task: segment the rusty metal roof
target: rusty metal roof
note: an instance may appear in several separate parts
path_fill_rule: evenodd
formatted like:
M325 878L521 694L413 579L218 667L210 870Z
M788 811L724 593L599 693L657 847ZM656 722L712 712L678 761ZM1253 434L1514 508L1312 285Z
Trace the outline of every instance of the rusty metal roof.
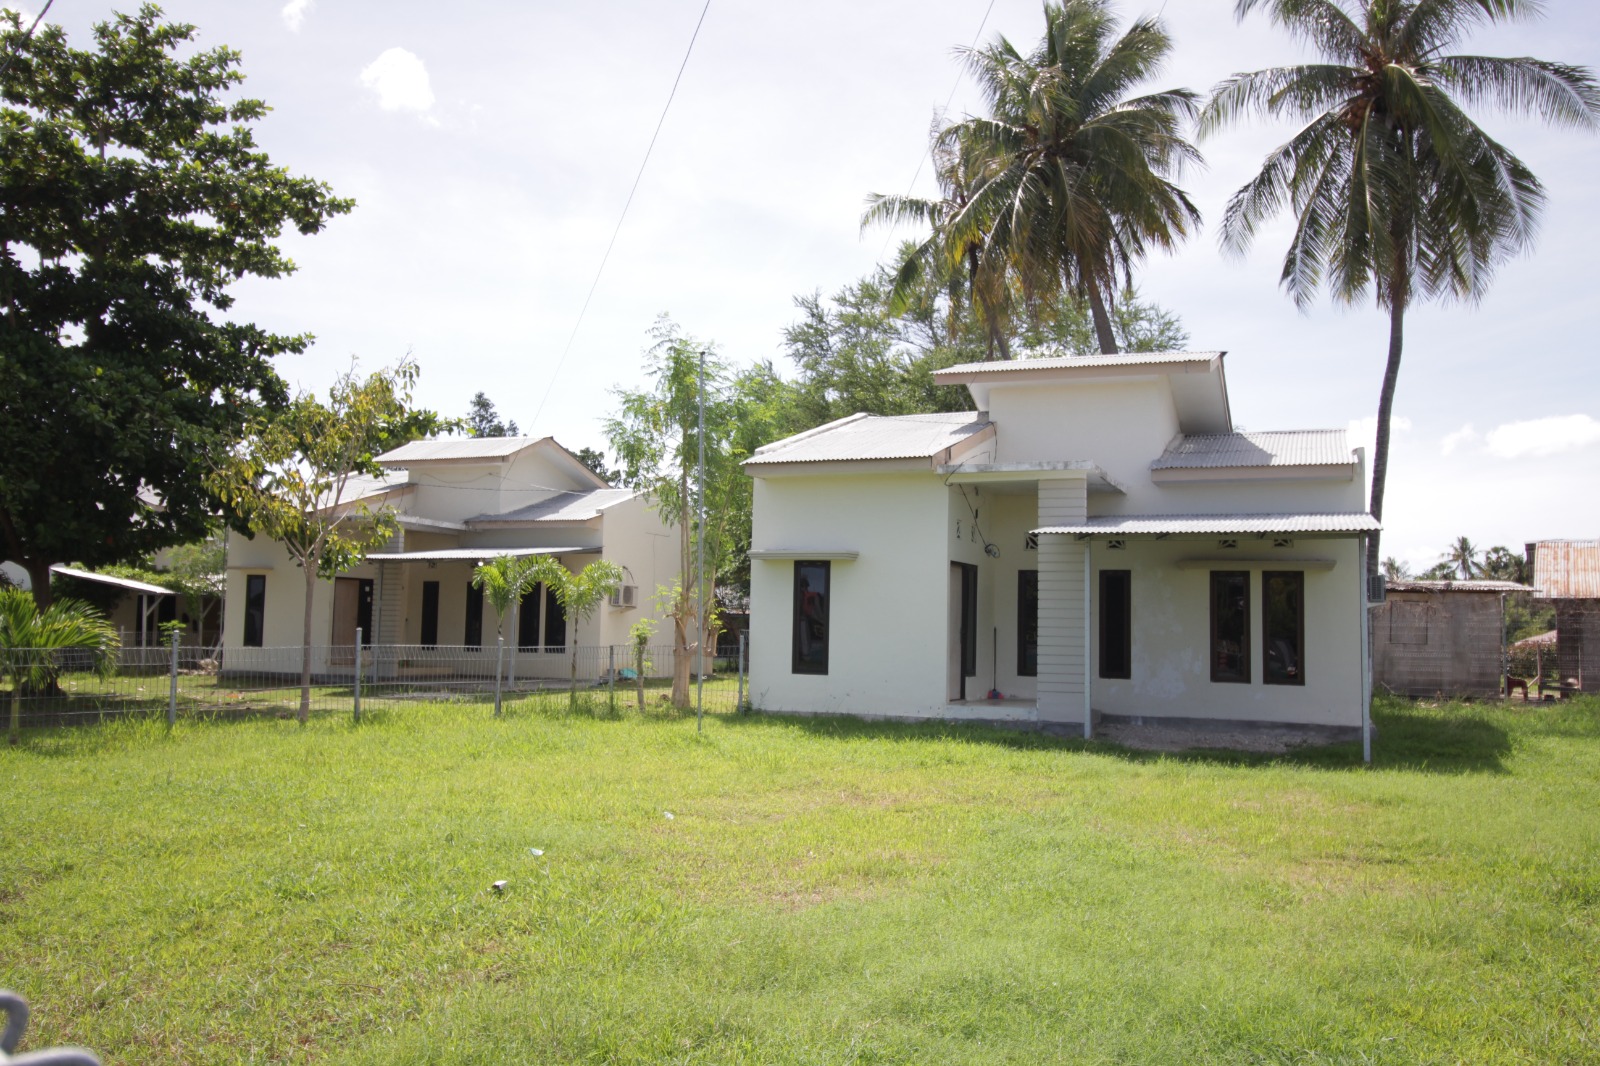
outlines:
M1284 431L1186 435L1173 442L1151 466L1152 470L1343 465L1354 464L1354 456L1346 440L1346 431L1341 429L1323 430Z
M1390 579L1386 581L1386 588L1392 592L1443 592L1488 593L1524 592L1534 591L1532 587L1515 582L1487 579L1453 580Z
M1533 543L1534 584L1541 599L1600 599L1600 540L1552 540Z

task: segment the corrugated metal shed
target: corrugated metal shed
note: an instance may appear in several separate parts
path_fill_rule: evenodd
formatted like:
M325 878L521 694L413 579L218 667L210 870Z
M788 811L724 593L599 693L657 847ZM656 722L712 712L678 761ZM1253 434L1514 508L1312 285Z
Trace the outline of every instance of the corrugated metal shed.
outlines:
M1438 580L1388 579L1385 586L1391 592L1439 592L1494 593L1532 592L1534 588L1516 582L1482 579L1456 581L1448 580Z
M1182 363L1208 363L1226 354L1219 351L1206 352L1172 352L1126 353L978 362L954 365L934 372L935 381L942 382L975 374L1023 373L1031 371L1070 368L1107 368Z
M1034 531L1039 534L1105 535L1110 534L1202 534L1353 533L1376 531L1380 526L1370 515L1363 513L1337 513L1333 514L1236 514L1214 515L1136 515L1091 517L1078 524L1043 527Z
M516 437L481 437L453 439L429 439L413 441L378 457L377 461L384 466L405 466L412 463L444 461L489 461L507 458L550 438Z
M1151 469L1198 469L1336 465L1347 466L1353 464L1354 458L1343 429L1286 431L1193 435L1181 437L1167 448L1163 455L1151 464Z
M1554 540L1538 542L1532 545L1535 588L1540 599L1600 599L1600 540Z
M519 524L529 522L550 522L583 521L595 518L606 508L631 498L637 493L630 489L602 489L580 493L563 493L508 512L483 514L468 520L472 526L491 526L501 524Z
M844 461L930 458L988 429L992 424L969 412L892 416L857 415L759 448L746 463L750 465Z

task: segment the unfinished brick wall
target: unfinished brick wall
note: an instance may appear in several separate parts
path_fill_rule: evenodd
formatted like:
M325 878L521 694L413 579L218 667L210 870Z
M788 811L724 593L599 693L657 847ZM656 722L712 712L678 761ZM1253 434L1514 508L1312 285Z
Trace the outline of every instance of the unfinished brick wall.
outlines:
M1392 592L1384 603L1372 612L1371 627L1374 684L1397 694L1413 696L1443 695L1493 697L1501 691L1502 602L1499 594L1459 592Z
M1562 681L1575 680L1585 692L1600 691L1600 600L1590 599L1578 600L1555 600L1557 633L1557 670Z

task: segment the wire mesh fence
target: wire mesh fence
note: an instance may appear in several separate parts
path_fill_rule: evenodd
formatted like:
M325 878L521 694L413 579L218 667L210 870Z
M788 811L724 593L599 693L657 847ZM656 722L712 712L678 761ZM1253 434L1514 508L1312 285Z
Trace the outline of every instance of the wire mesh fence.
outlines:
M127 716L180 718L270 716L346 714L359 718L399 704L474 703L493 714L584 712L599 713L734 713L746 708L748 651L744 644L703 655L665 645L561 646L517 647L490 642L481 647L402 645L312 647L279 647L214 649L123 648L110 663L96 663L93 653L74 649L4 649L0 666L11 664L0 684L0 713L21 727L80 724Z

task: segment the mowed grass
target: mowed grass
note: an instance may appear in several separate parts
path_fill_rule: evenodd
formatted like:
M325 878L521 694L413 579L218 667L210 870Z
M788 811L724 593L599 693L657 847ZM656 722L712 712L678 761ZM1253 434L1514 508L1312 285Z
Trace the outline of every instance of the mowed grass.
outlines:
M28 732L20 749L0 751L5 826L0 858L0 983L28 996L36 1014L26 1047L82 1043L111 1063L315 1062L371 1064L640 1063L1586 1063L1600 1060L1600 700L1538 707L1380 705L1377 766L1364 770L1350 746L1272 760L1214 753L1163 757L981 728L708 716L702 735L688 716L520 711L494 721L481 705L388 705L355 726L346 718L181 722L172 735L150 720Z

